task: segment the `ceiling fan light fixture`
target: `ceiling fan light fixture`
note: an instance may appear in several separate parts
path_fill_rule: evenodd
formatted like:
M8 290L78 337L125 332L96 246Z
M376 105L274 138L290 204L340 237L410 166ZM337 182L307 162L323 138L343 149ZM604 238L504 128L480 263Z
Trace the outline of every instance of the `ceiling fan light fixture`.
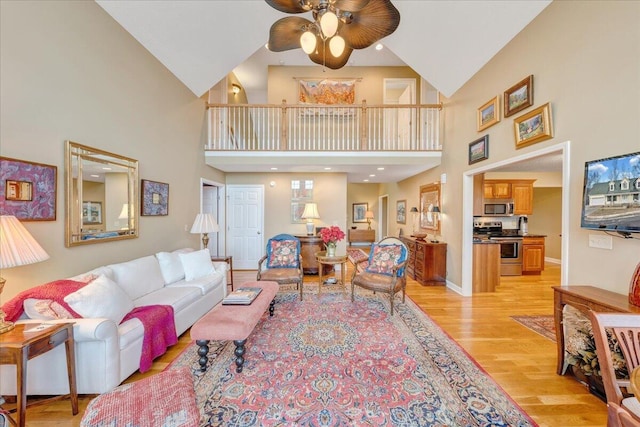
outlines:
M310 31L305 31L300 38L300 44L303 51L307 54L311 54L315 50L317 41L315 35Z
M329 38L333 37L336 33L338 28L338 22L339 24L338 18L335 13L330 11L326 11L320 18L320 24L322 32L325 38Z
M333 37L332 37L329 43L329 45L330 51L333 56L337 58L338 57L344 52L345 45L345 41L341 36L337 35Z

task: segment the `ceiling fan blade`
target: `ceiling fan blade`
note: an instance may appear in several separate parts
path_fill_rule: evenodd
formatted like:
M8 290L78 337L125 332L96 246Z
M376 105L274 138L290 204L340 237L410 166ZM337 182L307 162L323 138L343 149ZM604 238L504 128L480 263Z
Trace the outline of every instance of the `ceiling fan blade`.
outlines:
M300 40L305 25L313 24L312 22L304 18L298 17L285 17L275 22L271 27L269 36L268 49L274 52L279 52L299 48L301 47Z
M289 13L301 13L308 12L308 10L305 10L301 5L299 0L265 0L266 3L275 9L282 12Z
M309 54L309 58L316 64L323 65L331 69L337 69L341 68L346 65L353 50L347 46L345 46L343 53L337 58L332 55L329 49L328 45L319 41L316 47L316 51L311 54ZM326 56L324 55L326 50Z
M334 7L342 11L356 12L361 10L366 7L370 0L335 0Z
M362 49L391 34L397 29L400 21L400 16L399 12L389 0L370 0L366 7L358 12L353 14L353 21L349 24L345 24L340 27L339 33L344 38L347 45L354 49Z

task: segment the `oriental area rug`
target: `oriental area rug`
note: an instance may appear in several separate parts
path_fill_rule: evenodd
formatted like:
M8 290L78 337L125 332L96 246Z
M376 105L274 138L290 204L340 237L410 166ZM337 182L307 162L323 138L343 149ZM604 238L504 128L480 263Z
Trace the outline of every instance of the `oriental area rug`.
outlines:
M408 297L403 305L397 297L395 316L390 316L387 297L358 290L355 302L351 303L349 293L335 286L317 293L317 286L307 286L303 302L296 291L281 291L276 295L275 314L272 318L266 313L247 340L243 373L236 373L233 358L235 346L230 342L210 341L207 371L200 373L196 344L189 346L167 369L189 367L192 372L202 426L536 426L534 422L468 354L442 330Z
M532 315L530 316L512 316L511 318L522 325L535 332L552 341L556 341L554 317L551 315Z

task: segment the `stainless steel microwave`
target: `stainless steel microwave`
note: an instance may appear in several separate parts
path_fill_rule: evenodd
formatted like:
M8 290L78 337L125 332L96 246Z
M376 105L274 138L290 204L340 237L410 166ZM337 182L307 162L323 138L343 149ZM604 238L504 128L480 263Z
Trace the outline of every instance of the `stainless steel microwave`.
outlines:
M489 216L510 216L514 214L514 202L501 202L497 203L484 203L483 208L484 215Z

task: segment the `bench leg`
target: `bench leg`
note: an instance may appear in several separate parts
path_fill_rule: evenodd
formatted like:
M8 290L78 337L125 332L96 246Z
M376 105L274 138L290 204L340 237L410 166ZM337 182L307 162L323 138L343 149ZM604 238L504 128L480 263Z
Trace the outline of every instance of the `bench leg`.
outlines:
M275 304L275 299L273 299L270 304L269 307L269 314L271 318L274 314Z
M206 371L206 367L208 359L207 356L209 350L208 345L210 340L196 340L196 343L198 346L197 354L200 356L198 360L200 367L200 371L202 372Z
M241 373L243 368L244 361L245 347L246 339L242 340L235 340L233 341L236 347L236 348L234 353L236 357L235 362L237 366L236 371L237 373Z

